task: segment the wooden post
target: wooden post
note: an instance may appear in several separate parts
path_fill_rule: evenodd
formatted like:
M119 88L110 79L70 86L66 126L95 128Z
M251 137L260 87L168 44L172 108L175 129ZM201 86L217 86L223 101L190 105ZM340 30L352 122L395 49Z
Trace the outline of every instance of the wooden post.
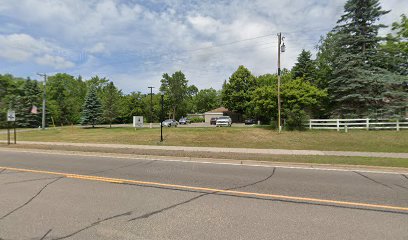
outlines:
M367 118L366 121L366 130L369 130L369 118Z
M312 128L312 121L313 120L309 119L309 130L313 129Z
M340 126L339 119L336 119L337 121L336 120L337 124L337 131L340 131Z
M399 119L398 121L397 119L396 124L396 130L399 131L400 131Z
M9 146L10 144L10 125L8 121L7 126L7 131L8 141L7 142Z
M14 143L15 145L17 141L16 140L17 135L16 132L16 122L14 122Z

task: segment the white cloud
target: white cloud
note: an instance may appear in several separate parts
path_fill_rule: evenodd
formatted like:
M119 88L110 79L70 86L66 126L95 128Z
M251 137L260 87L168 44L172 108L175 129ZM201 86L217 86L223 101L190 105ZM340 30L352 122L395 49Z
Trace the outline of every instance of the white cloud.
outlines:
M65 58L61 56L56 56L55 53L64 53L63 49L52 44L44 40L36 39L29 35L25 34L12 34L8 35L0 35L0 58L10 61L17 62L29 63L35 57L35 62L41 65L46 65L51 66L57 69L73 67L74 65L72 62L65 60Z
M24 61L28 59L34 55L43 52L50 51L50 49L44 41L39 41L26 34L12 34L8 35L0 35L0 57L8 60L17 61Z
M87 52L94 54L98 53L102 53L107 50L106 49L106 48L104 43L99 42L97 43L93 46L87 49Z
M194 29L201 33L208 35L216 34L220 27L221 23L213 18L199 15L196 16L188 16L187 19L192 25Z
M58 56L52 56L48 54L46 54L44 55L35 59L36 63L43 65L46 65L54 67L56 69L61 69L70 68L74 66L75 64L67 60L62 57Z
M172 0L133 1L117 0L73 0L61 1L39 0L1 0L0 5L0 13L5 20L3 33L9 35L0 35L0 58L15 61L28 63L32 60L39 64L49 66L56 69L69 68L71 74L89 75L97 74L111 76L126 93L139 89L143 91L149 85L159 85L162 73L183 69L191 83L201 88L208 87L220 88L222 83L240 65L245 65L255 74L276 72L277 55L276 50L277 40L276 33L283 31L287 52L282 55L282 67L291 68L302 48L313 50L320 37L332 28L341 14L346 0L293 0L289 1L273 0L190 1ZM399 0L382 0L384 9L393 9L384 19L388 24L396 20L401 13L408 11L406 4ZM80 56L80 64L72 59L76 56ZM246 41L236 42L247 38L254 38ZM269 35L271 36L256 38L253 37ZM86 59L82 59L86 52Z

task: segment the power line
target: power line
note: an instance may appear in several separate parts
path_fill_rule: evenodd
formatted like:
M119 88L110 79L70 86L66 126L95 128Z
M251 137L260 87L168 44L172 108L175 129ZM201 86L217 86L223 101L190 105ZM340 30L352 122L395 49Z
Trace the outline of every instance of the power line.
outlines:
M103 64L98 64L97 68L98 67L110 65L113 65L122 64L135 62L141 60L139 59L132 59L130 60L116 60L104 62ZM164 63L173 61L182 60L182 58L171 59L167 59L161 58L158 62L153 60L161 55L155 55L143 60L145 65L147 61L152 61L155 63ZM265 42L263 43L251 46L246 46L238 48L239 49L243 49L252 48L265 45L276 43L277 42ZM84 66L86 65L79 67L75 68L76 71L92 68L92 66ZM220 51L209 53L212 54L216 54L225 50L220 50ZM176 54L180 55L184 53L186 53L189 51L184 51Z

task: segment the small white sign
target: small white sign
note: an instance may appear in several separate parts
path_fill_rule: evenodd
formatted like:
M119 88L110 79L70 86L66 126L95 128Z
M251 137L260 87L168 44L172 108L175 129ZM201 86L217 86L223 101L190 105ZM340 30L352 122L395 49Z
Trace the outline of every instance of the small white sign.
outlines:
M16 120L15 111L13 110L8 110L7 115L7 121L11 122L15 122Z
M139 128L143 128L143 116L133 116L133 127L137 128L137 127Z

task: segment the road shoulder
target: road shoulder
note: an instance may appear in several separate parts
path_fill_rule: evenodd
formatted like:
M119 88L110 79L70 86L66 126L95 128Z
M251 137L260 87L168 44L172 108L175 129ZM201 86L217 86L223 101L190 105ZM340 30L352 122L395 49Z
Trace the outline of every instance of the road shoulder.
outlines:
M15 145L12 147L7 147L1 146L0 151L23 152L47 154L84 156L133 159L138 160L151 160L171 162L187 162L207 164L236 165L259 167L275 167L301 169L335 171L354 171L379 173L402 174L408 174L408 168L400 167L395 167L342 164L329 164L309 163L295 162L279 161L279 156L271 160L256 160L249 158L245 159L246 156L241 155L241 159L233 158L228 158L228 155L222 155L221 157L217 157L217 155L197 155L185 156L172 152L167 152L172 154L168 155L158 152L154 153L149 151L147 152L137 152L120 149L120 151L113 149L86 148L84 147L66 147L62 150L60 146L28 145ZM281 156L282 160L286 160L285 156Z

